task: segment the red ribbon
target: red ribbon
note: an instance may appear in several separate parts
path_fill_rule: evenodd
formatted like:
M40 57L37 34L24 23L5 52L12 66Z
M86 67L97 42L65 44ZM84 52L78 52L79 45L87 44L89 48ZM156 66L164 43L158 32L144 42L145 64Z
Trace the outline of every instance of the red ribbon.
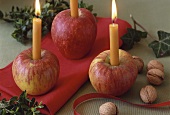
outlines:
M98 98L108 98L117 100L127 103L137 106L149 108L155 108L167 106L170 106L170 101L160 103L154 104L137 104L130 102L127 101L117 97L110 95L98 93L89 93L91 94L86 94L76 99L73 104L74 115L81 115L76 111L76 107L83 102L84 102L91 99Z

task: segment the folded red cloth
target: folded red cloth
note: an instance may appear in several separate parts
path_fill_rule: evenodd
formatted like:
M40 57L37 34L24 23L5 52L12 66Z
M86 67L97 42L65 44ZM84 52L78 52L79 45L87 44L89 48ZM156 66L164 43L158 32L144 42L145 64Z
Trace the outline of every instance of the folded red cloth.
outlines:
M42 101L46 106L48 110L44 111L47 114L53 114L59 110L71 97L88 79L88 72L89 66L94 57L103 51L109 49L109 24L112 23L110 18L97 18L97 30L98 28L97 37L94 46L91 51L87 56L82 59L78 60L69 60L62 56L54 44L51 38L51 36L49 33L42 41L42 49L45 49L50 51L56 55L58 57L60 65L60 73L58 81L53 89L49 92L43 95L39 96L34 96L38 102ZM5 98L9 99L12 96L20 95L22 91L17 87L13 79L12 75L12 71L11 69L12 63L6 67L2 69L0 69L0 91L2 94L0 98L0 99ZM129 26L124 26L127 24L122 24L123 20L117 19L116 23L120 23L119 30L119 35L121 35L125 34L126 30L126 28L124 27L131 27Z

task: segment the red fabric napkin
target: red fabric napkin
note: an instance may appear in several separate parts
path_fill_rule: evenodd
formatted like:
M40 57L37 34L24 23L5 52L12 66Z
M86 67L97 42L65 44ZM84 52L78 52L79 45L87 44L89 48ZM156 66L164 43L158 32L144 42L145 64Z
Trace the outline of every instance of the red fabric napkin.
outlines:
M49 114L53 114L59 110L71 97L88 79L88 72L89 66L94 57L104 50L109 49L109 24L111 23L111 19L109 18L97 18L97 29L98 29L97 33L97 37L93 48L89 54L85 57L83 59L77 60L69 60L62 56L56 47L53 42L50 34L47 35L42 41L42 49L45 49L50 51L56 55L58 57L60 65L60 73L58 81L53 89L49 92L43 95L39 96L34 96L38 102L42 101L46 106L47 110L42 112ZM17 87L13 79L12 74L11 65L12 67L12 61L8 66L2 69L0 69L0 90L1 94L0 99L5 98L9 99L12 96L18 96L20 95L22 91ZM124 29L122 30L118 32L122 34L122 32L125 34L124 30L126 30L127 29L123 26L119 27ZM117 22L118 24L124 22L123 20L118 20Z

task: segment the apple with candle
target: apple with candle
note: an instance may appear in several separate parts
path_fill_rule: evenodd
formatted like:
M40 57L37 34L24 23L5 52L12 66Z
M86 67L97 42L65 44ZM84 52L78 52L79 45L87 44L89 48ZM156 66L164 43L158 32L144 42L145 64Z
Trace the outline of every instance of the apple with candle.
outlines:
M42 49L41 48L41 24L42 22L40 18L36 18L40 15L40 7L39 0L36 0L36 8L35 15L36 13L37 17L33 18L33 44L32 49L25 50L18 55L13 62L12 69L13 78L17 86L23 91L27 90L26 91L27 93L31 95L40 95L46 93L54 87L57 82L59 75L60 68L58 59L54 54L49 51Z
M70 59L79 59L84 57L91 49L92 48L96 38L97 30L97 26L95 18L91 12L86 9L82 8L79 8L78 10L78 0L71 0L70 3L70 9L62 11L56 15L53 21L51 31L52 38L55 44L63 56Z
M138 70L134 60L131 55L127 52L123 50L119 49L118 34L118 25L116 24L111 24L109 25L110 31L110 50L107 50L102 52L97 56L94 58L90 65L89 72L89 78L92 85L95 89L97 92L114 95L115 96L119 96L123 94L129 90L131 88L135 81L138 74ZM112 7L112 18L116 17L116 6L114 7ZM115 5L115 0L112 1L112 6Z
M131 55L127 52L123 50L119 49L119 65L111 65L110 61L111 59L110 50L107 50L102 52L97 56L95 57L91 63L89 70L89 75L90 81L92 85L97 92L114 95L114 96L118 96L122 95L130 89L134 83L138 74L138 70L136 65Z
M32 57L32 50L30 49L26 50L25 50L18 55L13 62L12 69L13 78L18 87L23 91L26 90L27 93L31 95L39 95L44 94L51 90L56 84L59 76L59 72L60 68L58 59L57 58L54 54L47 50L41 50L41 59L33 60Z

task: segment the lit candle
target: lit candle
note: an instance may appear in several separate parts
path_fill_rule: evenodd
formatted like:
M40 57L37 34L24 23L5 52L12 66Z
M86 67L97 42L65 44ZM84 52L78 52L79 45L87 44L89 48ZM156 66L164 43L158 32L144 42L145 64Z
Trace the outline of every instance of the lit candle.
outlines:
M78 17L78 0L70 0L70 4L71 16L74 17Z
M118 31L118 24L113 24L115 23L109 25L110 35L110 64L114 66L118 66L119 64L119 46ZM114 20L117 16L117 12L115 0L112 0L112 20Z
M35 3L35 13L36 17L33 18L33 41L32 50L32 54L33 60L36 60L41 58L41 30L42 26L41 28L42 22L43 21L39 18L37 17L41 15L40 4L39 0L36 0Z

